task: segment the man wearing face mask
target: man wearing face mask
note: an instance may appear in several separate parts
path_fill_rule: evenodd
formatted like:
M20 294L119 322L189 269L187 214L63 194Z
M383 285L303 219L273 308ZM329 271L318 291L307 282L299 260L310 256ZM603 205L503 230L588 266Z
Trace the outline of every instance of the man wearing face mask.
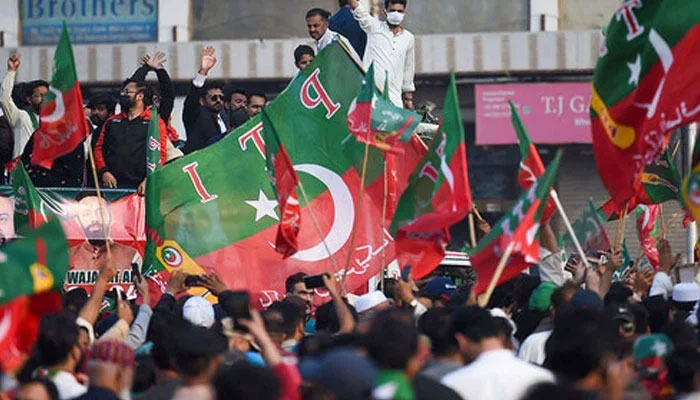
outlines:
M145 194L146 160L146 148L151 111L150 106L153 99L144 83L128 79L124 82L119 98L121 113L110 117L103 126L95 148L95 160L99 178L104 186L110 188L137 188L140 194ZM167 138L161 136L160 146L161 152L161 165L165 164L168 151L173 146ZM160 132L166 132L165 122L158 118Z
M407 103L412 103L415 87L414 83L415 67L415 40L413 34L402 26L406 14L407 0L384 0L386 21L381 21L370 15L369 11L360 4L359 0L350 0L350 4L353 10L353 15L367 35L367 43L363 59L365 70L374 63L375 73L375 80L378 87L384 87L385 78L388 71L389 95L390 99L397 107L403 107Z
M185 101L183 111L183 121L187 135L187 140L183 152L187 154L205 147L217 136L228 133L228 116L224 108L224 95L220 86L216 84L206 83L208 71L215 66L217 61L214 47L209 46L203 49L200 68L197 75L192 82L189 93Z
M28 83L27 97L27 101L30 105L29 109L22 110L18 108L11 96L17 73L21 62L21 58L19 53L15 51L9 58L7 64L7 73L0 88L0 105L14 132L14 138L13 159L21 156L25 146L34 132L39 126L39 111L44 98L49 88L48 82L39 80Z

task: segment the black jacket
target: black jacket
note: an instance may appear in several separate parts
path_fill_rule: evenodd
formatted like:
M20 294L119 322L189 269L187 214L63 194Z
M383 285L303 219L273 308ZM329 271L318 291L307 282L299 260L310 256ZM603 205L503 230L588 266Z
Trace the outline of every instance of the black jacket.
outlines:
M85 156L84 140L71 152L55 159L51 169L46 169L36 165L31 164L31 157L34 145L33 145L36 133L31 136L24 149L21 160L34 185L38 187L82 187L86 171L85 166L86 161Z
M184 103L183 114L183 121L187 135L187 140L183 152L187 154L205 147L209 144L211 139L222 133L217 120L217 114L208 110L200 105L199 100L202 90L192 84L189 92ZM228 126L228 115L223 109L219 114L223 120L225 125Z

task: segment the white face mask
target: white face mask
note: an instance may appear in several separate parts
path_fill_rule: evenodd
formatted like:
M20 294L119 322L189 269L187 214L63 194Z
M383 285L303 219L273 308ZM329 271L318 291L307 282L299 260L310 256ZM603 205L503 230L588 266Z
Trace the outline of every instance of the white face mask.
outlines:
M401 24L404 18L404 14L400 12L396 11L392 11L392 12L387 13L387 22L391 25L397 26Z

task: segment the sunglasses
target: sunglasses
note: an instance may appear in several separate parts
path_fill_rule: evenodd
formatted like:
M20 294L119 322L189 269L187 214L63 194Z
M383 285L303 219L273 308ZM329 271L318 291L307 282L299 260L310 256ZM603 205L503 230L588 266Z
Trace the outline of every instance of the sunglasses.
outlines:
M223 101L224 97L223 95L212 95L208 98L212 101L220 100Z

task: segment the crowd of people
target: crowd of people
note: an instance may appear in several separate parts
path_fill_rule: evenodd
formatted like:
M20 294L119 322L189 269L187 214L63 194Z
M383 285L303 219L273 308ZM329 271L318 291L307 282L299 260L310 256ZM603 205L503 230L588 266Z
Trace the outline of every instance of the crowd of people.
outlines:
M63 293L63 311L42 317L34 350L18 370L1 372L0 399L34 400L103 399L284 399L364 400L462 399L477 400L584 399L690 399L700 391L700 354L698 350L700 286L695 283L673 283L672 272L679 262L666 239L657 240L660 269L634 269L621 280L613 281L614 272L624 264L621 249L615 247L598 259L564 258L551 227L544 225L538 238L542 248L539 264L496 288L488 300L474 291L476 277L470 267L447 274L440 270L416 282L407 271L399 277L384 277L378 286L359 296L344 292L341 278L327 273L313 278L299 272L286 279L286 296L263 310L251 303L248 292L230 290L215 273L191 276L174 269L160 298L152 298L147 277L135 276L138 298L129 302L119 290L107 290L117 271L115 258L104 257L95 262L100 270L90 296L82 287ZM111 92L91 96L86 107L92 134L81 147L57 160L50 170L30 164L33 135L39 124L39 110L50 85L42 80L15 85L22 57L12 54L0 92L0 154L3 164L19 158L37 186L94 186L85 148L93 147L99 184L105 187L144 190L147 132L152 103L157 106L160 127L168 139L161 142L162 163L211 145L260 112L268 101L266 93L224 88L206 77L217 64L215 48L205 47L183 108L184 137L172 127L174 91L161 51L144 56L134 74L123 82L117 99ZM295 65L303 70L326 45L340 40L365 68L374 62L378 87L383 87L386 74L390 99L395 105L413 109L414 37L402 25L407 9L407 0L385 0L382 19L374 17L355 0L341 0L336 14L315 7L305 15L313 46L301 45L294 50ZM216 303L185 293L190 286L201 286L218 299ZM150 87L144 80L151 71L157 76L158 86Z
M175 92L167 70L165 54L158 51L143 56L136 71L123 82L117 93L101 92L89 97L85 106L91 137L70 153L56 159L50 170L30 163L33 147L33 135L39 126L41 105L49 89L49 83L42 80L16 84L17 73L21 64L21 55L15 51L7 61L7 72L0 88L0 164L5 165L15 160L21 161L37 187L95 187L94 177L88 157L87 146L93 147L99 185L110 188L137 189L140 194L145 192L146 162L146 139L151 105L157 106L161 127L168 140L161 140L161 159L163 163L209 146L262 111L269 99L262 91L247 91L234 87L223 87L216 81L207 80L208 72L218 64L214 47L205 47L202 52L200 68L195 75L186 98L181 116L185 132L177 132L172 123ZM401 25L407 4L406 0L387 0L385 11L387 21L380 21L355 0L340 0L337 14L318 8L310 9L305 17L309 35L315 48L302 44L294 50L295 64L300 71L310 64L317 53L334 41L342 41L353 58L367 68L371 64L375 65L377 83L381 88L388 73L390 99L398 106L413 108L414 36ZM146 77L153 71L158 79L158 85L147 85Z

